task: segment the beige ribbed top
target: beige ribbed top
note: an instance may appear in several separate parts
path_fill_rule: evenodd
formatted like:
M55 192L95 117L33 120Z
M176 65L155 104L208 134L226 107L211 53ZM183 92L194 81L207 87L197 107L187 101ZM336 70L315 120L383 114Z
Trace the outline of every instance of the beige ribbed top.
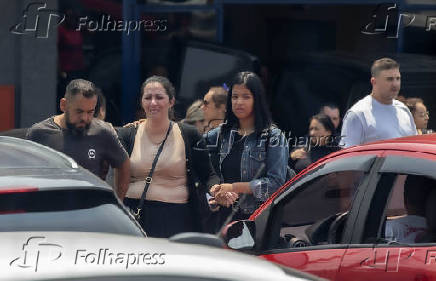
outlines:
M186 182L186 158L184 141L179 127L175 122L165 144L162 153L161 153L152 177L152 181L147 192L146 199L171 203L186 203L188 200L188 192ZM145 180L151 168L153 160L157 152L159 145L151 142L146 132L145 127L146 121L139 125L137 132L133 149L130 158L131 182L126 197L140 199L145 185Z

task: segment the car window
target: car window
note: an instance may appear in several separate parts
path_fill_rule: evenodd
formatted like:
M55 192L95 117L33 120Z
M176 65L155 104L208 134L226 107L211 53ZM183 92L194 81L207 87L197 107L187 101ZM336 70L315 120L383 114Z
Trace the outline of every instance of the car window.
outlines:
M371 204L372 210L369 215L367 223L367 229L365 239L368 241L375 241L380 244L407 244L436 242L436 219L434 206L436 201L436 180L427 176L411 174L386 173L382 175L373 198L378 198Z
M436 175L436 162L432 159L425 159L413 157L407 157L401 156L389 155L384 162L381 168L380 167L380 172L389 173L396 173L400 174L403 173L407 174L428 175Z
M367 154L363 154L358 156L341 158L334 161L323 164L309 171L302 177L298 179L288 188L274 200L278 202L285 198L296 189L305 184L321 176L329 174L334 172L345 171L355 171L368 172L372 166L376 158L376 155Z
M295 191L295 195L291 196L289 200L284 200L281 211L281 241L290 241L301 240L307 242L307 245L316 245L340 242L341 232L346 220L347 213L350 209L354 196L365 175L365 171L339 171L320 176L304 184ZM330 227L338 227L340 223L340 229L334 229L337 233L334 238L329 240L329 235L334 235L329 231L334 230Z
M88 190L76 191L67 190L65 191L50 191L28 192L5 194L0 195L0 231L69 231L100 232L131 235L136 236L143 236L140 228L126 212L113 195L112 193L103 191Z

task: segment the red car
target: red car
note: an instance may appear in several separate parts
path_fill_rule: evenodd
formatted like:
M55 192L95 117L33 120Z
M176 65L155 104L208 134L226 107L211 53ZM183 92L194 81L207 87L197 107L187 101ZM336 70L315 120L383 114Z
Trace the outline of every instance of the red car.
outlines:
M273 262L317 275L332 280L436 280L436 134L387 140L346 149L329 155L310 166L284 185L247 220L234 222L226 229L223 235L228 247L251 253Z

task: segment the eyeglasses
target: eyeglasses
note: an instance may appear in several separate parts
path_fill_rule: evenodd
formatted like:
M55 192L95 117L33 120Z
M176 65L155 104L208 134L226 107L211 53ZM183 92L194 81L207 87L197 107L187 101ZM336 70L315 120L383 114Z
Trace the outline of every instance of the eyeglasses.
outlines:
M429 111L425 112L422 112L417 114L419 118L420 117L422 118L429 117Z

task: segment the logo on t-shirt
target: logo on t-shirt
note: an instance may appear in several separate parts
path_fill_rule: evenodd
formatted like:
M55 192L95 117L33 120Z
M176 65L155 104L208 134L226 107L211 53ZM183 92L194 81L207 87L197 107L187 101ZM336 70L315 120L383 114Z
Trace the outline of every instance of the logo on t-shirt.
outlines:
M95 150L96 149L89 149L88 154L89 159L95 159L95 155L96 157L95 152L96 154Z

